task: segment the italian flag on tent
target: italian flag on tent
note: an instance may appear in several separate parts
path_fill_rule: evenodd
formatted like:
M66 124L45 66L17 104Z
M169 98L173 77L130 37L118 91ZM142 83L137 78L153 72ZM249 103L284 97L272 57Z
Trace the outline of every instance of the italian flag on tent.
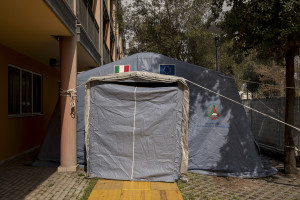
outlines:
M130 70L130 69L129 65L115 65L114 68L114 72L115 74L125 72L129 72Z

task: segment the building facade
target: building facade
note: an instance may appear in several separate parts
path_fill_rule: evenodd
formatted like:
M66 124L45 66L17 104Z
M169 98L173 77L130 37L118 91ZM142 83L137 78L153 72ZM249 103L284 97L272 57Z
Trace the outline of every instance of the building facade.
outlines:
M76 97L76 76L78 72L83 71L106 64L124 57L124 39L119 31L115 15L119 1L115 0L33 0L29 1L0 1L0 21L2 25L0 33L0 81L2 85L4 97L0 101L1 112L0 117L1 122L0 141L0 163L25 151L39 146L43 140L56 105L60 101L61 111L61 171L74 170L76 163L76 108L71 105Z

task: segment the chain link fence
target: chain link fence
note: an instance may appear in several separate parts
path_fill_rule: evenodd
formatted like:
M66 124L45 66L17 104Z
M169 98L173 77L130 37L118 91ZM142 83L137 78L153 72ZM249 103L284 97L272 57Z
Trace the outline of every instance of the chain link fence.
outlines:
M284 139L285 125L272 119L255 112L251 110L246 108L245 110L254 136L260 147L262 149L275 152L276 153L284 153ZM255 99L243 100L243 104L260 111L273 117L282 120L280 121L285 121L285 97L277 97L279 98L265 99ZM295 126L300 128L300 97L297 97L295 104ZM294 129L296 147L300 150L300 132L295 130ZM298 152L298 158L300 158L300 152Z

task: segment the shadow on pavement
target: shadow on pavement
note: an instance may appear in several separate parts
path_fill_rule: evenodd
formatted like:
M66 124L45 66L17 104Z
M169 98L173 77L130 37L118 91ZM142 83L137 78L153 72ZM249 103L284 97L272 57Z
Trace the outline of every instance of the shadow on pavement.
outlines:
M36 155L36 151L31 153L5 163L0 165L0 199L25 199L28 194L29 194L55 172L56 172L57 168L51 167L35 167L23 164L33 160Z

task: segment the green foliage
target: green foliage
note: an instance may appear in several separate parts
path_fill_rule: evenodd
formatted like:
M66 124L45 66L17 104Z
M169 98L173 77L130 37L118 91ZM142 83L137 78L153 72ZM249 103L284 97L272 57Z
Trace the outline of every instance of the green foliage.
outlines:
M124 33L125 26L124 21L124 17L123 19L124 13L124 9L121 3L119 1L116 6L117 10L116 8L116 12L115 15L119 29L119 31L121 34Z
M91 178L93 179L89 179L89 184L87 188L85 190L83 195L80 200L86 200L88 199L90 195L98 180L98 178Z
M272 0L268 1L254 0L247 1L243 0L214 0L212 8L215 17L219 17L224 20L219 24L226 34L226 38L233 39L234 48L239 51L243 50L247 52L250 49L256 49L258 55L265 59L268 58L275 59L280 62L282 62L287 50L294 46L299 50L300 38L300 0ZM220 15L222 6L225 2L232 7L231 10Z
M259 76L259 79L262 84L260 85L258 90L259 94L264 96L267 98L271 98L275 96L284 96L284 83L285 79L284 74L285 69L281 66L275 65L275 63L272 64L267 66L265 65L261 65L257 67L256 71Z
M154 52L158 53L209 68L215 68L215 53L214 38L213 34L207 31L205 24L206 16L209 12L210 6L210 0L193 0L189 1L179 0L151 0L147 1L135 0L129 5L124 7L127 11L124 18L125 20L127 38L129 42L129 54L133 54L139 52Z
M242 78L244 80L255 82L259 82L259 78L258 75L255 70L254 66L249 63L248 62L245 66L245 70ZM259 87L259 84L248 82L247 85L247 89L251 92L253 93L256 92Z
M253 80L263 79L263 74L258 75L255 71L261 65L270 66L272 61L276 61L279 65L283 65L288 51L292 52L291 57L293 57L299 53L300 37L300 1L296 0L272 0L268 1L254 0L247 1L245 0L213 0L211 7L213 14L207 23L212 23L213 21L217 21L219 26L224 32L223 37L228 41L232 42L232 46L226 49L235 55L233 56L234 62L228 67L223 70L223 71L235 74L238 78L242 78L248 80ZM232 8L229 11L223 12L222 7L226 4ZM249 89L256 92L258 88L252 84L248 84Z
M186 35L186 46L185 59L187 62L213 69L215 69L215 55L216 49L215 51L214 37L212 34L204 30L202 29L204 28L199 28L198 30L194 29L195 30L187 30Z
M232 58L233 62L230 69L232 70L232 74L235 76L237 85L239 89L242 89L243 84L246 82L242 80L250 81L255 82L260 82L259 77L259 76L256 71L256 69L258 65L258 62L255 58L254 60L255 52L251 52L250 55L238 54L233 55ZM259 85L255 83L247 82L246 87L249 91L253 93L257 92ZM232 49L231 47L228 49Z
M234 0L192 0L188 1L180 0L148 0L144 1L140 0L134 0L131 4L123 7L123 14L124 28L129 44L128 54L130 55L138 52L155 52L181 60L208 68L215 69L215 59L216 53L214 41L215 35L208 31L207 24L211 25L211 10L215 17L220 17L213 22L218 22L224 33L220 41L220 67L222 72L233 75L237 78L251 81L260 82L261 76L257 74L256 70L260 64L268 65L269 61L276 60L282 64L283 62L284 52L288 47L291 41L296 41L287 38L299 39L299 12L296 12L299 5L298 1L281 1L277 0L267 1L250 0L252 1ZM248 83L247 88L252 92L258 92L258 84ZM232 8L228 13L222 13L223 2L227 2ZM237 82L239 89L242 85L242 80ZM294 34L293 38L288 35Z
M241 61L239 58L238 60L236 55L231 52L233 52L232 47L232 42L230 41L221 40L220 51L220 61L221 71L224 73L230 74L234 75L235 73L235 69L234 71L235 66L239 64Z

